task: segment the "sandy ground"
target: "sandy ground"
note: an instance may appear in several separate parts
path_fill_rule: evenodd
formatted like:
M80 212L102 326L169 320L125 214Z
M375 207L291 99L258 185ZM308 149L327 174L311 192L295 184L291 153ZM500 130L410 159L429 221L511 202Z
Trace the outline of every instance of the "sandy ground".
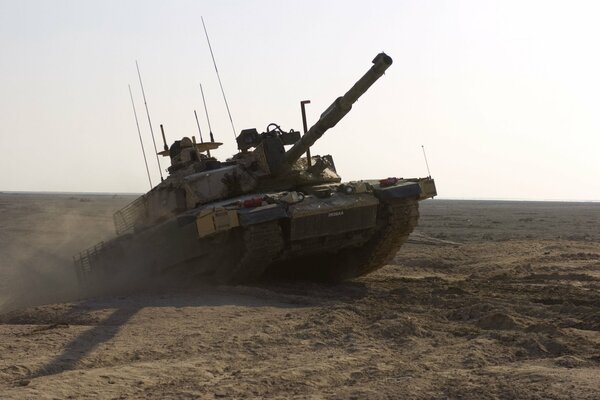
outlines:
M274 398L539 399L600 399L600 204L449 201L437 200L423 202L421 226L389 266L365 278L337 286L310 283L270 282L251 287L207 287L193 281L174 288L78 300L70 260L71 254L107 236L111 229L111 211L132 199L125 196L53 196L4 194L0 196L0 310L0 399L47 398Z

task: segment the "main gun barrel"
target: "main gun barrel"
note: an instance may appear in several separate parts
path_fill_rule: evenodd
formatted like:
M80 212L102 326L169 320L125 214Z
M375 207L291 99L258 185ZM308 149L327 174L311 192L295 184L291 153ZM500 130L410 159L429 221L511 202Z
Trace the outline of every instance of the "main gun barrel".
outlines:
M362 95L380 78L392 63L392 58L382 52L375 57L373 61L373 65L344 95L336 99L321 115L319 119L294 146L285 153L284 166L289 168L293 164L329 129L333 127L351 110L352 106L358 99Z

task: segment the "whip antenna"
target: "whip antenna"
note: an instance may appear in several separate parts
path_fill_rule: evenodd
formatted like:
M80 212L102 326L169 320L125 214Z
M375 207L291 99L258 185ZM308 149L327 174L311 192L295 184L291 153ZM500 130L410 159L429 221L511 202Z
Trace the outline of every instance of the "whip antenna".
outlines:
M130 97L131 99L133 110L139 138L142 151L146 169L149 182L151 190L153 186L150 175L146 156L143 143L139 124L137 114L133 97L131 87L132 86L128 85Z
M196 110L194 110L195 119L196 121L199 133L200 142L203 143L204 143L200 126ZM209 158L210 156L210 150L207 150L207 154Z
M202 134L198 118L196 110L194 110L195 120L196 120L199 133L200 141L202 143L204 143L203 140Z
M220 87L224 100L229 117L234 135L234 138L237 138L236 132L229 107L223 87L220 76L215 59L214 55L209 38L203 17L201 16L203 26L209 47L210 52Z
M202 85L200 82L200 88L202 96L204 106L208 124L209 128L210 140L212 142L214 142L214 138L210 122L210 120L208 112L204 94Z
M162 169L160 163L158 155L158 153L154 136L153 129L149 112L142 80L139 67L137 60L136 61L136 67L137 71L142 92L145 107L148 119L151 134L157 161L158 164L161 181L163 181Z
M424 145L422 145L422 149L425 161L428 174L429 179L431 176L427 159L425 151Z

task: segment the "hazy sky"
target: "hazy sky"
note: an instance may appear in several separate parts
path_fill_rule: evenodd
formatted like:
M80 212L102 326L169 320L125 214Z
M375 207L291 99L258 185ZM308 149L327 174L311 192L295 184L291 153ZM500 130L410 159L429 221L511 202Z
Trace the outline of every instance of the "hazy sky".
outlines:
M50 1L0 0L0 190L126 192L141 192L149 190L127 87L132 86L154 183L159 179L134 63L139 60L155 132L164 124L168 140L197 134L193 110L198 109L202 127L207 130L198 83L203 82L215 137L226 144L214 154L223 159L237 151L199 17L204 16L237 130L255 127L261 131L274 121L285 129L301 130L300 100L311 99L308 109L309 124L370 67L372 58L383 49L395 60L386 74L360 99L349 115L315 145L312 154L333 154L339 174L346 180L395 176L414 177L428 175L420 146L424 144L440 197L469 198L600 200L600 50L600 2L590 1L203 1Z

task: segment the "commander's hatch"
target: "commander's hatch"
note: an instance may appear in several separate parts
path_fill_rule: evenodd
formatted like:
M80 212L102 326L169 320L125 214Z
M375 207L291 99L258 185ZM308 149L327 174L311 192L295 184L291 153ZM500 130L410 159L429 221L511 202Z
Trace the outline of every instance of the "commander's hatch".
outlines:
M203 152L208 152L217 149L223 144L219 142L206 142L204 143L195 143L195 146L198 151L202 153ZM164 156L170 156L170 149L166 149L158 153L159 155Z
M200 139L201 143L197 143L195 136L191 136L191 144L189 138L185 137L180 140L176 140L171 147L168 146L166 139L163 125L161 123L160 127L163 141L164 150L156 154L166 157L177 156L180 152L181 147L180 146L182 141L187 141L186 147L195 147L197 151L201 153L206 152L209 157L211 157L210 151L217 149L223 144L219 142L215 142L213 135L211 130L210 135L211 142L204 142L202 139L202 135L200 131ZM175 154L170 154L173 150ZM200 129L199 124L198 127Z

